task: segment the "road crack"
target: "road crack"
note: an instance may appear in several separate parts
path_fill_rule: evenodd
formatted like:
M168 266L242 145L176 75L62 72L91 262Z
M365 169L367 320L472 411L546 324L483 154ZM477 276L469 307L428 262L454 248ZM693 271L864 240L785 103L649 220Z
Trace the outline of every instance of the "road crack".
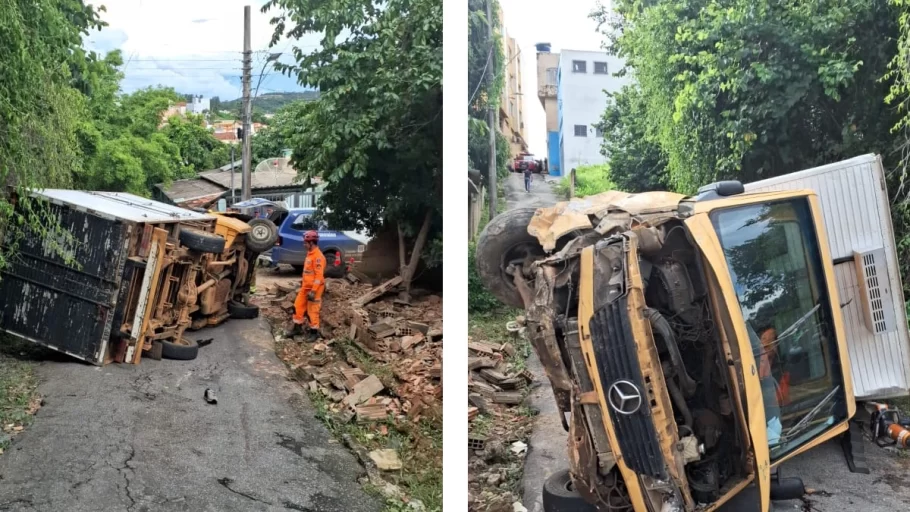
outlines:
M230 487L230 484L234 483L234 480L228 477L225 477L217 480L219 484L220 484L228 490L233 493L244 497L253 501L259 502L268 505L272 506L272 503L234 489Z

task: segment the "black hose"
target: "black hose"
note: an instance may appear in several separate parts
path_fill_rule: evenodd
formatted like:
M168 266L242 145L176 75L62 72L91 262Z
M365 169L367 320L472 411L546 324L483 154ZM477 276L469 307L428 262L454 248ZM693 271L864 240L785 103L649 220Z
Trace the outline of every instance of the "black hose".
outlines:
M686 396L690 396L694 395L697 385L696 381L690 377L686 371L685 366L676 339L675 335L669 323L657 310L648 308L646 313L652 329L655 332L664 340L664 343L670 355L671 362L680 381L682 389Z
M676 407L683 417L685 426L689 427L690 431L693 427L693 417L685 401L685 398L675 380L669 377L666 381L669 392Z

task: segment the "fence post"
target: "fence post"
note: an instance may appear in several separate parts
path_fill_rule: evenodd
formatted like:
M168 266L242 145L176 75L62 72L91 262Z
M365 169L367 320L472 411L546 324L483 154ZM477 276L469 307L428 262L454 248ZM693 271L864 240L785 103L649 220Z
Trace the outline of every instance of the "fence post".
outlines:
M574 167L570 172L570 198L576 197L575 196L576 178L576 170Z

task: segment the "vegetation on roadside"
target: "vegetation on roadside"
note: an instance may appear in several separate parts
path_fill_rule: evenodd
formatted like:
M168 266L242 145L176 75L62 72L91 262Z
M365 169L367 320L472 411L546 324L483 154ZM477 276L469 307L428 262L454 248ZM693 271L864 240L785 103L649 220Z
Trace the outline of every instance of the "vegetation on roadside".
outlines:
M0 453L8 447L13 436L25 429L32 421L34 415L42 405L41 397L37 392L38 380L34 360L40 357L47 351L43 347L3 334L0 338Z
M612 181L609 164L596 164L594 165L584 165L576 168L575 191L575 197L584 197L610 190L617 190L616 184ZM565 198L569 198L570 190L570 182L571 176L564 176L557 185L556 190L558 194Z
M274 14L272 46L285 36L295 38L308 33L321 34L321 47L307 53L295 47L295 64L275 64L277 70L297 78L299 85L320 89L319 100L302 103L295 119L308 129L295 131L288 141L292 163L303 179L320 177L326 185L318 206L329 223L344 229L364 229L374 234L389 224L399 229L403 293L407 295L421 257L429 267L441 263L442 225L442 4L436 0L269 0L261 11Z
M488 109L498 107L501 101L504 78L505 62L502 48L502 35L499 31L500 21L498 15L500 3L496 0L468 0L468 96L467 100L468 128L468 161L469 168L481 171L483 186L487 186L487 172L490 162L490 153L488 117ZM496 135L496 166L498 179L504 179L508 174L508 164L511 152L508 138L497 130ZM491 8L493 31L493 38L488 37L487 1L492 2Z

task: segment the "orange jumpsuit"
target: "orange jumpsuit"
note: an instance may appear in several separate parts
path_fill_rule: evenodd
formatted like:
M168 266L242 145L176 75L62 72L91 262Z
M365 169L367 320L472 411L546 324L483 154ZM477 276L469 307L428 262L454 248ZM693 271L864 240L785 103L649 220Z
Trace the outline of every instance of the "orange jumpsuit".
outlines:
M304 315L308 316L310 327L319 330L320 320L321 298L325 288L324 272L326 264L326 259L318 247L314 247L307 253L302 276L302 285L295 301L295 313L292 320L297 324L304 324ZM316 297L310 301L307 296L311 290Z

